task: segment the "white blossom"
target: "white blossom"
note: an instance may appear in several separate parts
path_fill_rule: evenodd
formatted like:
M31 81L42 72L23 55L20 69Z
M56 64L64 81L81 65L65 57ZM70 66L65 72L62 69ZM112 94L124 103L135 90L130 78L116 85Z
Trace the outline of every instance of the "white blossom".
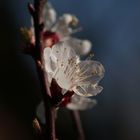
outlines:
M50 3L46 3L46 5L44 7L43 17L42 18L46 20L44 20L45 26L45 30L48 30L57 33L61 41L65 40L70 47L73 47L78 55L84 55L89 53L91 49L92 45L90 41L88 40L83 40L72 37L70 37L71 35L77 31L78 31L78 28L76 29L71 28L75 25L77 25L78 21L77 17L71 14L66 13L61 16L62 17L57 18L57 14L56 11Z
M59 86L63 89L71 91L73 91L77 94L81 96L92 96L97 94L101 92L102 91L102 87L100 86L98 86L99 81L103 78L104 74L104 69L101 63L100 62L91 60L79 61L79 58L73 48L68 46L67 45L64 40L64 42L60 42L56 44L51 48L45 48L44 51L44 61L46 70L51 76L51 78L54 78Z
M90 108L96 105L96 100L90 98L88 97L94 96L101 92L103 88L102 87L98 85L100 81L104 76L105 71L103 66L100 62L92 60L87 60L81 61L80 59L80 55L85 55L89 53L91 49L92 45L90 41L88 40L83 40L73 37L72 38L72 34L76 32L78 29L73 29L73 25L77 25L78 21L77 17L73 15L68 13L64 14L60 17L57 17L57 15L56 11L50 3L46 3L42 16L43 21L45 26L44 31L50 31L56 33L59 37L60 41L52 46L50 47L45 47L44 50L43 56L44 64L44 68L48 75L48 78L50 86L51 86L52 79L55 79L56 83L62 88L62 94L64 95L69 91L73 91L75 94L71 97L71 102L70 102L65 106L69 109L76 110L83 110L89 108ZM38 116L43 120L44 123L45 119L41 117L44 116L44 107L42 103L38 106L37 112ZM46 46L48 45L43 45ZM40 114L41 116L38 115Z

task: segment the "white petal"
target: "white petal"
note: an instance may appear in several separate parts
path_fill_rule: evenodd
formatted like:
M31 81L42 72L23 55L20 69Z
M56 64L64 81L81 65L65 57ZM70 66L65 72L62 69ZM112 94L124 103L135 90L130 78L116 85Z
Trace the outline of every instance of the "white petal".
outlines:
M70 102L67 106L68 109L75 110L82 110L89 109L93 107L97 104L97 101L89 98L83 97L76 95L74 95L71 100L71 104Z
M67 26L73 19L73 15L69 14L63 14L62 18L63 18L65 24L66 22Z
M59 69L57 73L54 78L55 78L56 81L59 86L64 89L67 90L71 89L72 83L72 82L68 77L67 79L66 75L62 69ZM64 94L65 94L65 93L64 92Z
M83 40L82 45L82 54L88 54L90 52L92 45L90 41L88 40Z
M56 23L52 29L52 31L57 32L59 34L60 38L64 38L64 37L68 36L73 33L73 31L71 27L70 26L72 22L73 24L74 20L75 22L77 18L74 16L70 14L64 14L63 16L59 18L58 22Z
M70 37L66 38L65 37L65 41L67 45L73 48L78 55L85 55L89 53L91 49L92 45L90 41L88 40L81 40L76 38Z
M99 81L103 78L104 74L104 68L100 62L89 60L85 60L87 61L81 61L79 64L79 70L77 76L78 74L77 82L75 87L73 87L73 91L77 94L83 96L94 96L96 95L102 91L102 87L100 86L98 86Z
M77 58L78 60L78 58L74 50L68 46L67 45L65 42L60 42L56 44L52 47L52 54L57 60L58 65L59 63L59 67L61 67L63 65L64 66L68 64L68 60Z
M103 88L102 87L97 85L97 84L94 85L90 84L86 84L84 85L80 85L73 88L73 90L77 95L82 96L88 97L93 96L95 96L102 91Z
M76 75L76 69L78 61L78 57L73 49L68 46L66 46L64 42L60 42L56 44L51 48L46 48L44 49L44 53L45 67L47 72L53 77L50 78L54 78L60 87L66 90L70 90L73 86L73 81Z
M86 61L81 61L79 64L79 73L78 77L79 75L79 81L78 79L79 86L81 83L81 85L89 83L87 84L93 84L93 85L97 83L104 77L104 73L105 71L103 66L100 62L91 60L84 60Z
M52 54L57 60L57 68L53 77L57 82L60 87L66 89L66 90L70 90L71 89L73 85L73 81L75 77L76 73L76 69L78 60L78 58L74 50L68 46L65 45L65 42L61 42L57 44L52 47Z
M57 14L55 10L50 3L47 2L44 7L43 15L45 16L43 16L45 20L44 23L45 21L45 29L50 30L54 23L56 22Z
M56 69L57 63L55 57L54 58L52 54L51 56L52 49L47 47L44 49L44 58L45 64L45 68L48 73L54 73L54 72Z

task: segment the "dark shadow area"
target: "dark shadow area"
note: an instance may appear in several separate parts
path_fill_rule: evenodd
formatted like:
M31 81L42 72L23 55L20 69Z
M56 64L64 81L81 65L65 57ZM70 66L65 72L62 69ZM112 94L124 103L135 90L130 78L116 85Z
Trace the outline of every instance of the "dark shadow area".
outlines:
M31 139L33 133L34 133L32 129L32 119L34 118L35 108L40 99L39 96L39 83L38 83L34 64L31 58L27 56L25 56L21 53L21 49L22 45L20 37L20 27L15 24L16 22L16 16L15 14L10 12L9 7L10 6L5 4L7 3L1 1L0 4L0 139L3 140L14 140L14 136L16 140L25 140L30 139L25 135L31 135L30 138ZM16 131L19 136L15 136ZM6 132L4 131L7 131L7 138L6 136ZM9 123L7 122L10 121Z

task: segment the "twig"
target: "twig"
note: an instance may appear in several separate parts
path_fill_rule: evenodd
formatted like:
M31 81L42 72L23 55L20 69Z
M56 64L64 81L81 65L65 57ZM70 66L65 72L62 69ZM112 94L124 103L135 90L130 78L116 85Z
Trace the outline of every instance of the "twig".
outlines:
M42 24L40 18L41 20L42 7L46 0L34 0L34 6L33 6L30 4L28 5L30 12L32 15L34 21L35 37L35 50L34 55L35 55L34 59L35 61L38 74L41 86L41 92L42 94L45 107L46 123L46 135L47 137L43 139L53 140L56 140L55 133L55 109L51 104L51 94L49 86L47 73L45 72L43 67L44 63L42 57L43 51L43 47L41 41L41 35L42 31L41 24Z
M76 128L77 128L78 136L78 140L85 140L85 138L84 131L82 126L79 112L74 110L75 111L71 111L75 124Z

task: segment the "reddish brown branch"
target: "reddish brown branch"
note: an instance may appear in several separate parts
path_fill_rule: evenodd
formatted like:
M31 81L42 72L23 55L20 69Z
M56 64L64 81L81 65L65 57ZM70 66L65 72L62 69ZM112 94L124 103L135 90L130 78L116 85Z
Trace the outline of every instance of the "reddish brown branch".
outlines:
M49 86L47 74L44 70L43 68L44 63L42 57L43 51L43 47L41 41L41 35L43 30L42 30L41 26L42 24L40 20L41 19L42 7L45 1L47 0L34 0L34 8L30 3L28 6L31 14L33 18L34 23L35 35L35 47L34 58L36 65L37 70L40 82L41 87L41 91L45 107L46 123L46 128L45 133L46 131L46 138L44 139L52 140L56 140L55 135L55 108L52 107L51 100L51 94Z

